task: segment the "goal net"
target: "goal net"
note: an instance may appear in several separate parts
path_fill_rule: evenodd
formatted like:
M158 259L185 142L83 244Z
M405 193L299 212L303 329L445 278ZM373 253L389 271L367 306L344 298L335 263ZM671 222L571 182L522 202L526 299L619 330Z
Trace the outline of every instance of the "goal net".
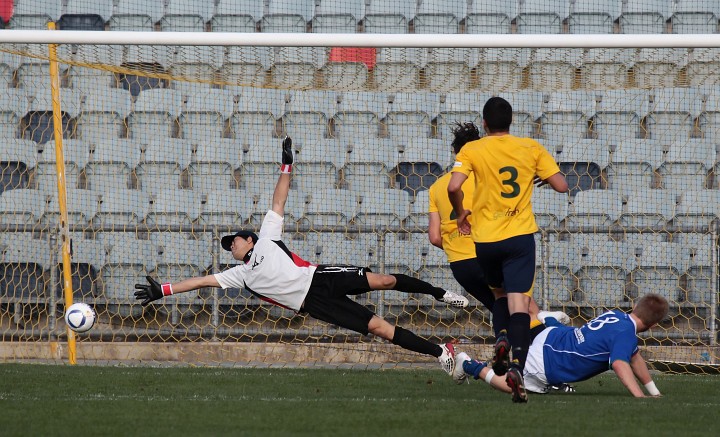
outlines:
M717 228L720 217L720 183L717 176L720 129L720 50L699 37L680 47L647 38L645 46L621 47L613 38L607 47L592 47L593 37L631 38L620 34L717 33L718 16L703 11L599 11L594 15L576 8L587 2L523 1L512 11L487 11L472 2L359 1L357 11L333 1L260 1L255 12L238 7L249 2L172 0L168 2L78 2L19 2L3 33L44 27L55 20L62 36L84 29L83 40L57 44L58 77L53 79L49 45L30 38L0 44L0 360L67 360L62 242L65 231L71 243L71 287L74 301L91 304L99 317L92 331L77 335L77 356L80 361L180 362L208 365L356 364L390 366L433 361L385 343L262 302L243 289L203 289L141 307L133 298L134 286L150 275L165 283L222 271L238 263L219 245L219 237L242 229L258 231L277 180L281 138L291 136L296 147L296 165L286 211L284 240L290 250L312 263L338 263L367 266L376 272L404 273L466 295L453 277L444 252L428 243L428 187L453 164L450 129L455 121L481 123L482 106L490 96L504 96L514 107L512 134L538 139L556 159L572 188L567 196L540 187L532 196L539 226L534 296L541 308L566 311L576 327L611 308L630 309L637 298L652 291L669 299L669 318L640 338L645 355L660 368L676 371L712 371L720 360L717 344L718 273ZM494 340L488 311L473 298L468 309L454 310L426 296L379 290L356 298L381 316L435 342L457 341L472 355L487 357ZM567 47L518 46L512 37L535 33L564 34ZM67 226L63 226L58 190L61 179L66 189ZM229 42L192 45L191 38L215 37ZM150 32L140 44L126 30ZM247 45L242 38L265 36L264 44ZM369 42L364 46L341 39L344 33ZM64 176L58 179L58 151L64 157ZM486 43L506 33L511 44ZM308 41L322 33L323 44L276 41ZM388 44L375 43L373 34L384 35ZM51 91L53 80L59 85L59 100Z

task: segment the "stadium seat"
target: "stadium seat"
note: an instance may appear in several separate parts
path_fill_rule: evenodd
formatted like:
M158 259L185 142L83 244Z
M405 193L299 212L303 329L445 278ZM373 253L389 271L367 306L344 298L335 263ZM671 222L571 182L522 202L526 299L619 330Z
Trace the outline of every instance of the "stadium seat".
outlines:
M672 13L673 2L665 0L628 0L624 2L623 12L619 19L620 27L620 33L629 34L659 34L666 33L666 21L669 20Z
M115 9L108 23L110 30L119 31L153 31L155 23L159 22L163 14L163 3L159 2L142 0L117 0Z
M346 140L354 138L377 138L380 133L380 120L384 119L389 107L389 97L386 93L378 92L349 91L342 93L340 104L336 113L333 118L335 138Z
M710 34L718 32L718 21L720 17L720 5L716 2L709 2L705 0L677 0L674 2L674 12L671 18L672 28L672 33L679 34Z
M304 140L330 138L330 126L329 122L336 113L338 96L336 92L315 90L293 91L284 115L281 119L284 133L295 139L306 139Z
M648 130L649 137L663 144L670 144L677 141L684 141L690 139L694 134L696 119L699 115L702 104L701 97L694 88L658 88L650 91L651 98L645 123Z
M595 115L592 120L592 129L595 135L599 140L615 142L645 137L645 131L641 129L641 121L647 115L649 103L649 93L645 90L607 90L600 93L596 106Z
M11 29L26 30L32 29L43 30L47 30L47 23L50 21L56 21L60 18L62 9L62 0L19 0L15 2L13 14L9 21L9 26Z
M295 159L292 182L293 186L302 191L310 193L320 190L337 188L339 170L343 165L345 161L346 150L337 141L316 139L299 142L294 140L295 152Z
M84 100L77 123L79 137L87 143L94 144L114 138L121 138L126 137L126 126L125 121L130 113L131 105L131 94L123 89L106 87L86 92Z
M649 293L656 293L666 298L672 307L677 307L680 302L685 300L685 292L681 289L680 280L689 267L689 252L677 243L659 243L635 249L639 252L636 269L631 272L631 281L637 289L637 296L642 296Z
M65 168L65 183L67 189L84 188L84 183L82 174L86 165L89 160L90 148L89 144L80 140L64 140L62 143ZM37 163L35 170L34 184L37 189L47 192L53 192L57 191L56 146L55 141L48 141L36 155ZM29 146L26 141L20 140L16 141L23 141L23 146Z
M693 48L688 57L688 62L686 67L687 83L690 86L710 86L717 85L720 81L716 73L720 67L720 48Z
M609 189L625 192L634 189L641 189L656 188L657 182L655 173L663 161L663 145L653 140L622 140L617 146L611 157L610 163L607 168Z
M212 31L217 32L236 32L251 33L256 31L257 23L262 19L264 6L262 1L254 0L219 0L214 13L210 22Z
M71 226L87 227L97 213L101 193L97 191L81 189L67 189L66 203L68 223ZM49 201L40 219L41 225L53 228L58 227L60 223L60 208L56 190L47 192Z
M384 230L388 228L399 228L409 214L410 198L409 194L405 191L392 189L385 189L366 192L355 192L358 203L358 207L354 219L355 224L361 227L372 229L373 231Z
M192 190L184 190L161 187L154 189L150 195L150 207L146 219L147 225L153 230L158 230L169 229L174 226L190 226L198 219L201 211L201 194Z
M139 303L135 303L133 296L135 284L147 282L146 278L155 268L157 257L157 246L148 240L138 240L133 233L123 232L112 233L108 232L98 233L98 238L102 243L106 253L105 262L100 271L100 275L104 289L102 295L109 307L109 312L124 314L131 312L141 314L141 309Z
M276 119L280 119L285 113L287 103L290 98L290 92L286 90L259 88L261 89L248 89L237 97L237 109L231 120L231 125L235 138L243 139L247 136L251 141L261 137L276 136Z
M340 90L366 89L368 86L368 80L370 76L370 69L374 68L377 50L373 48L333 47L329 50L328 60L319 71L322 87L327 89Z
M539 48L532 52L531 58L528 62L529 80L529 88L536 90L556 91L557 90L570 90L576 88L576 80L575 73L582 63L583 53L583 49L565 49Z
M204 0L168 0L164 14L160 21L161 31L205 32L205 24L209 21L214 9L214 2L208 2Z
M260 23L261 32L277 33L282 32L303 33L307 31L307 25L312 19L315 7L315 0L269 0L267 13L263 17Z
M367 233L352 234L319 232L310 234L308 240L315 245L318 252L317 258L321 263L330 260L334 260L338 264L352 265L363 267L372 267L377 266L378 253L378 239L377 234ZM289 250L294 250L291 246Z
M257 193L261 191L272 191L275 185L281 158L279 151L279 140L270 138L257 136L258 137L248 137L248 142L246 143L247 151L243 157L243 161L241 165L242 183L241 189L249 193ZM275 147L267 147L270 141L274 142Z
M687 63L688 50L683 48L640 48L638 52L633 69L633 76L637 86L641 88L666 87L672 87L680 85L678 76Z
M215 191L225 192L229 189L237 189L239 185L239 169L242 164L244 155L243 144L231 139L215 139L207 141L198 142L195 152L188 167L189 187L199 193L209 194Z
M427 190L417 194L414 200L411 204L409 213L405 223L405 228L412 230L422 230L423 232L427 231L429 211L429 193Z
M42 192L33 189L19 188L5 191L0 194L0 225L17 226L27 226L31 228L37 225L47 206L48 193Z
M571 10L568 17L568 29L570 34L610 34L614 33L615 22L620 16L622 12L622 0L575 0L571 5Z
M387 47L378 49L377 54L377 61L371 75L378 91L396 92L413 91L417 89L420 82L420 71L425 65L427 61L427 50L419 48L392 48Z
M432 93L396 93L389 106L385 119L387 131L389 137L404 141L408 138L427 138L432 136L432 121L439 111L440 101L440 95Z
M413 21L415 33L430 34L455 34L460 33L460 23L465 19L467 12L468 0L424 0L418 5L417 12Z
M608 241L601 244L591 246L580 246L579 268L577 272L579 290L579 294L575 300L576 304L583 306L630 307L630 297L626 289L629 275L636 265L633 249L623 242Z
M405 191L411 196L411 202L422 191L427 190L439 177L445 173L445 169L450 167L452 158L451 150L448 146L446 141L439 139L417 138L404 144L399 144L398 165L394 170L395 176L395 187Z
M468 122L472 122L480 129L482 129L482 109L487 100L493 95L490 93L481 93L454 92L445 94L444 102L441 103L437 118L437 136L442 139L451 139L452 135L451 130L456 122L464 123Z
M427 254L431 250L436 250L435 247L431 248L427 238L421 234L393 233L385 233L385 248L386 252L385 261L385 267L388 272L407 274L413 276L422 267L423 254ZM408 296L403 293L397 292L397 296ZM446 265L448 260L445 260Z
M550 93L548 99L543 108L543 114L540 119L543 138L550 142L565 144L588 138L589 134L589 121L595 111L595 93L587 91L571 91L565 92L560 91Z
M603 140L586 139L569 142L555 146L555 159L566 179L570 190L570 195L574 196L579 191L604 188L605 182L604 170L609 163L609 147ZM552 146L546 145L548 149L552 152Z
M157 73L165 73L172 62L172 56L174 48L167 46L128 45L123 47L123 67L145 71L151 71ZM119 87L124 88L130 91L133 97L137 97L142 91L162 88L167 86L167 81L156 77L123 73L118 73L118 79Z
M118 88L118 82L115 74L108 70L97 68L88 68L72 65L67 69L68 82L72 88L79 90L85 95L101 91L105 88ZM71 53L70 58L76 63L99 64L111 67L119 67L123 61L123 52L122 47L109 45L77 45Z
M91 154L90 159L85 168L88 188L98 191L116 188L129 188L133 186L131 176L140 159L141 148L137 142L130 140L115 139L96 144Z
M25 90L11 89L2 89L0 92L0 138L11 139L20 137L20 121L28 111L29 107L29 98Z
M517 18L517 33L526 34L558 34L563 33L563 21L568 17L570 10L570 3L566 0L522 0L520 4L519 12Z
M206 274L206 269L212 262L212 254L210 248L210 241L203 239L187 239L183 235L173 232L161 232L159 233L151 233L151 242L155 244L157 255L154 276L165 279L170 282L176 282L191 277L202 276ZM174 297L171 305L201 303L195 301L198 297L198 292L190 292Z
M140 92L135 103L134 108L128 117L128 128L131 138L142 145L154 140L173 137L178 129L177 118L182 108L182 96L179 92L169 89L151 89Z
M511 105L513 109L513 118L510 130L511 134L515 136L522 137L538 138L540 131L539 125L539 120L541 116L544 99L544 93L536 91L519 91L512 93L499 93L499 97L506 99Z
M252 208L246 213L248 218L248 224L252 227L259 230L268 211L272 209L272 199L277 178L277 173L270 182L273 182L260 189L254 188L250 188L248 192L254 193L253 198ZM290 190L284 210L284 217L285 229L289 231L293 229L298 222L302 219L307 209L307 206L311 200L310 194L297 190ZM323 193L312 193L312 196L316 195L320 196Z
M52 96L48 93L40 93L31 98L28 108L28 112L23 118L22 125L23 127L22 138L30 139L39 144L43 144L48 141L54 139L53 108ZM62 130L64 139L70 136L73 130L73 119L78 116L80 104L80 95L74 90L65 88L61 89L62 111Z
M678 234L678 242L689 255L687 275L687 302L693 305L704 306L710 306L713 301L713 296L716 282L715 263L713 255L717 248L712 235L707 233L696 233L682 232Z
M496 93L500 91L512 91L521 89L523 86L523 71L528 66L531 50L523 48L487 48L477 50L477 61L470 64L473 69L476 80L476 88L480 91L484 91Z
M659 229L663 228L672 220L679 197L677 192L668 190L639 189L635 188L627 192L627 201L625 205L625 209L620 217L620 223L623 227L631 229Z
M550 241L546 243L546 252L547 254L544 268L538 269L536 280L536 286L545 286L546 280L547 300L548 307L564 307L570 305L576 304L574 295L578 285L577 272L580 266L579 263L581 253L580 249L573 243L566 241Z
M24 232L1 232L0 237L0 268L4 272L0 277L0 290L3 302L10 302L27 301L34 302L41 298L47 300L45 272L49 270L51 264L50 259L51 250L46 240L33 238L33 234Z
M357 210L357 201L355 192L347 190L338 190L329 189L311 193L310 198L301 221L308 225L313 229L318 230L328 227L347 226L355 215Z
M179 91L184 95L190 95L194 93L206 91L210 90L212 85L209 81L214 80L216 73L222 65L224 52L224 47L211 46L177 46L173 56L172 63L168 69L168 72L174 79L171 83L172 88Z
M204 91L194 93L189 96L179 119L183 138L192 141L205 141L223 138L227 136L227 121L232 117L234 110L234 96L230 90L208 89Z
M89 3L84 0L67 0L63 14L58 21L58 29L63 30L86 30L105 31L105 22L108 22L113 11L113 0L99 0Z
M270 69L270 84L275 87L280 88L294 88L299 89L316 88L316 73L326 64L328 57L328 49L323 47L280 47L276 49L274 56L274 61Z
M319 2L316 7L315 13L312 19L312 29L313 33L357 33L357 23L364 18L365 12L365 0L325 0Z
M71 281L74 299L86 299L90 300L100 296L99 273L105 262L105 252L103 242L96 240L83 238L83 233L80 232L76 233L70 233L71 255ZM55 286L55 292L56 296L63 296L63 280L57 280ZM57 278L62 278L63 266L61 260L57 260L55 267ZM62 243L58 240L57 244L59 247Z
M635 49L621 48L591 48L586 51L580 66L580 79L579 84L589 91L593 90L604 89L613 90L626 88L628 85L629 76L628 74L635 60Z
M390 171L398 164L398 151L388 140L376 139L366 143L361 140L353 144L348 145L349 152L342 170L343 180L347 187L356 192L368 192L391 187L391 176Z
M533 189L532 204L532 208L537 225L544 229L558 229L567 216L569 211L569 198L567 194L563 193L559 193L551 189L543 188Z
M465 32L469 34L506 34L511 33L511 23L516 18L518 11L518 2L514 0L510 1L504 0L474 0L469 3L467 16L465 24Z
M23 61L21 56L5 52L0 52L0 89L3 90L7 88L14 88L14 79L15 71L22 61ZM8 48L12 47L12 45L8 44Z
M254 201L257 194L246 191L234 191L221 190L208 192L206 200L202 207L198 222L200 226L218 226L221 231L234 232L246 225L253 210Z
M366 5L364 23L365 33L378 33L389 34L398 33L403 34L409 32L409 25L415 16L416 12L416 0L402 0L390 2L379 0L374 0Z
M690 139L679 141L671 144L663 163L659 169L662 180L662 188L676 190L698 190L710 187L708 176L709 172L714 168L717 156L716 145L703 139Z
M720 216L720 190L699 190L695 191L684 191L677 206L675 215L673 219L673 224L681 227L690 228L685 230L703 231L707 230L709 226L717 221Z
M705 97L704 106L700 115L698 118L698 125L704 139L710 142L717 143L720 141L720 88L714 87L709 89Z
M33 141L7 138L2 140L3 146L0 150L0 195L5 191L21 188L30 188L31 177L33 169L36 169L38 159L37 154L37 146Z
M242 92L244 87L252 86L257 87L264 85L266 74L272 65L274 56L272 47L260 47L232 46L226 48L223 63L219 71L219 79L224 83L226 88L235 91Z
M94 226L109 226L116 227L120 230L133 225L138 225L144 223L146 217L149 209L149 199L148 194L137 190L128 190L117 189L113 190L108 190L101 193L98 211L92 221Z
M425 67L425 79L429 91L436 92L455 92L467 90L470 85L470 64L475 65L477 62L472 59L476 51L468 48L429 48L427 56L427 63Z
M623 199L619 192L608 190L588 190L578 192L575 196L571 207L566 218L567 227L608 226L616 223L620 217L623 207Z
M189 141L174 139L162 139L149 142L141 147L144 153L135 170L139 180L139 187L147 193L152 192L159 187L174 189L183 187L182 174L190 163L193 145Z

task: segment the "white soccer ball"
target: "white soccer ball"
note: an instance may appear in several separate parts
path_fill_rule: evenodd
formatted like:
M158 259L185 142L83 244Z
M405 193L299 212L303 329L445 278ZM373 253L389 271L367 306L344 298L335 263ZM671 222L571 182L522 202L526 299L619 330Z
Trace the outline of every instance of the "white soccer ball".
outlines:
M69 328L76 332L81 333L88 331L93 327L96 319L96 315L93 309L88 305L84 303L75 303L68 308L65 314L65 321Z

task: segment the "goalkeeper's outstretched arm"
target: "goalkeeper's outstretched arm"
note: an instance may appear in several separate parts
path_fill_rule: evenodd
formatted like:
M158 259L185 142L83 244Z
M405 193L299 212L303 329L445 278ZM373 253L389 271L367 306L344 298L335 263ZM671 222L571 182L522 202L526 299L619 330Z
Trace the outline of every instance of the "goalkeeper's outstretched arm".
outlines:
M174 284L168 283L161 284L156 280L150 276L145 276L149 284L135 284L135 291L134 295L136 299L141 301L142 306L146 306L155 301L167 296L190 291L206 287L221 287L214 275L208 275L206 276L200 276L186 279Z
M271 209L280 216L284 216L284 207L286 203L290 187L290 178L292 170L292 165L294 160L292 148L292 141L290 137L285 137L282 143L282 160L281 171L273 194L272 205Z

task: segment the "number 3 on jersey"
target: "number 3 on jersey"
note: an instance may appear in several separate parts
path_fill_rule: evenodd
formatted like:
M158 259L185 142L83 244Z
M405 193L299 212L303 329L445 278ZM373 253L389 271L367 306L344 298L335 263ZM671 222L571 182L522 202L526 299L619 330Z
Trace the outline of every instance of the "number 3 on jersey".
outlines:
M520 185L516 181L518 176L518 172L516 168L512 166L507 166L499 169L499 174L508 173L509 177L506 179L502 180L502 184L511 187L512 191L510 193L502 192L500 193L503 198L512 198L517 197L520 193Z

